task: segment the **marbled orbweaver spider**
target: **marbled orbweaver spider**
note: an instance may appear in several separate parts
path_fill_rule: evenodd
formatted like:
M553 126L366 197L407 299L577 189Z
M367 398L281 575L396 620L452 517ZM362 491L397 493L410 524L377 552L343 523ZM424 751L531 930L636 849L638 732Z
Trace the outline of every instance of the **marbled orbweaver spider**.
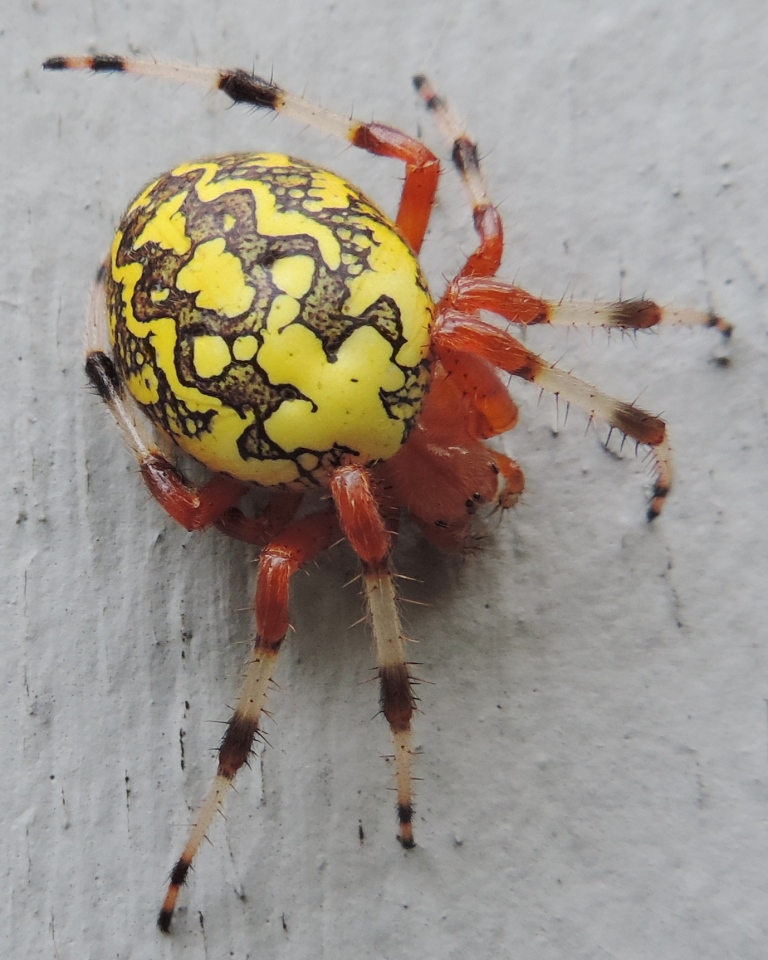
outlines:
M242 70L221 70L113 56L52 57L44 67L130 73L194 83L222 90L234 101L286 114L374 154L403 161L406 175L394 223L355 187L327 170L272 152L231 155L182 164L145 187L128 208L94 289L88 323L86 372L134 452L147 487L169 515L189 530L211 526L260 548L255 603L256 636L238 701L219 748L217 773L172 875L157 923L166 932L193 859L254 743L279 651L289 626L288 594L291 575L343 536L358 555L378 664L382 712L389 724L394 747L399 841L413 847L411 725L415 702L390 560L392 533L404 511L439 548L461 551L470 539L477 507L510 508L523 490L523 475L514 461L485 443L514 427L519 414L501 374L532 382L651 449L656 476L647 516L659 515L673 477L665 422L629 403L611 398L534 354L508 331L508 325L561 324L633 331L672 324L713 326L728 336L730 326L712 313L664 308L644 299L602 303L546 301L496 277L503 251L503 224L483 182L476 144L423 76L414 85L451 147L452 159L469 196L478 245L438 300L432 299L417 259L429 222L440 174L439 159L421 142L391 127L344 118ZM203 485L190 484L162 451L163 436L213 473ZM273 492L261 516L250 516L237 505L253 483ZM308 511L300 506L310 488L326 488L331 505Z

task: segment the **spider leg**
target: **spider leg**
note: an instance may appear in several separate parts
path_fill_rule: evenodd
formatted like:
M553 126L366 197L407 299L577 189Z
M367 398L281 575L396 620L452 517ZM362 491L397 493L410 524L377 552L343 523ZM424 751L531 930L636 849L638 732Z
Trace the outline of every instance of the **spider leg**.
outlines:
M455 309L461 311L490 310L515 323L526 324L546 323L571 325L616 327L623 330L639 330L662 325L713 326L728 338L733 326L713 312L666 307L644 299L603 303L572 301L548 301L532 296L522 289L495 279L494 275L500 266L503 249L503 230L500 218L487 190L480 166L477 145L468 135L462 123L444 99L437 94L428 79L421 75L414 77L414 84L429 111L433 114L444 139L451 145L453 162L463 181L472 207L474 224L480 238L480 245L450 285L440 304L441 309Z
M474 225L481 243L467 260L457 277L493 276L499 268L503 252L503 227L500 215L487 190L481 170L477 145L469 136L464 126L443 98L438 96L428 79L421 74L413 78L414 86L424 102L426 107L433 115L444 138L451 146L452 160L463 182L471 204Z
M253 652L249 658L237 705L229 722L220 746L217 773L199 812L181 856L173 868L167 892L158 919L158 926L166 933L169 929L180 889L185 882L190 867L216 815L221 809L238 771L249 758L259 727L259 719L264 706L279 651L289 626L288 600L290 579L297 570L324 550L340 535L334 511L325 511L299 519L276 536L262 552L259 563L255 603L257 635Z
M258 517L247 516L236 507L225 512L216 522L216 528L231 537L258 546L264 546L278 533L288 525L294 517L303 499L303 493L288 489L276 491Z
M446 374L461 393L463 402L469 412L466 421L467 432L475 439L488 439L513 429L519 419L519 411L506 386L500 379L491 363L479 356L443 349L440 360Z
M652 301L642 299L617 301L610 303L566 300L556 301L546 300L533 296L521 288L492 277L468 277L460 274L450 285L441 303L442 308L464 312L489 311L517 324L525 325L544 324L615 328L625 331L643 330L662 325L668 326L677 325L714 327L725 337L730 337L732 325L713 312L661 306Z
M491 363L478 356L442 349L439 361L462 395L462 401L467 411L465 430L473 440L485 440L502 434L514 428L519 418L519 411L506 386L502 381ZM498 472L501 479L493 499L504 510L515 505L524 488L524 479L521 469L513 459L483 443L482 448L492 469ZM473 490L472 501L479 500L477 492ZM450 444L452 451L455 441ZM452 421L455 425L455 413Z
M215 522L236 504L247 490L247 485L223 474L216 475L199 488L187 483L180 473L160 450L125 393L109 353L106 319L107 315L104 284L105 272L103 267L99 272L92 293L88 316L86 342L86 372L92 384L109 409L128 445L136 457L146 486L170 516L189 530L200 529Z
M369 472L363 467L342 467L333 474L330 486L343 532L362 562L364 589L370 615L379 671L382 712L389 723L394 746L399 840L404 848L414 847L413 828L411 721L415 706L405 649L405 643L397 606L397 596L389 563L390 537L374 492Z
M435 326L434 342L439 356L442 350L463 351L482 357L498 368L537 385L565 401L581 407L592 417L599 418L636 441L651 448L656 464L656 478L648 510L648 519L652 520L660 513L671 486L673 476L672 455L664 421L635 406L608 396L581 380L549 363L526 347L508 333L471 315L448 312L439 316Z
M45 61L44 68L54 70L90 69L96 72L122 72L188 83L197 83L209 88L223 90L233 101L283 113L299 122L344 140L375 155L397 159L405 163L405 179L396 221L401 233L416 253L420 250L431 214L440 173L439 161L427 147L416 139L396 129L377 122L367 123L335 113L304 98L286 91L270 81L240 69L219 69L185 64L111 55L52 57Z

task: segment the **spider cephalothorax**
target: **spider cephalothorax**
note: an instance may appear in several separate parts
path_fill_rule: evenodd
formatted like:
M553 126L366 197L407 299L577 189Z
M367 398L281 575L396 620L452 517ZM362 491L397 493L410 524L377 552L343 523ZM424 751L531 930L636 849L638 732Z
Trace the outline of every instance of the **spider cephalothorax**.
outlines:
M534 354L503 327L479 317L483 310L513 325L562 324L636 330L663 324L708 325L728 335L730 326L712 313L662 308L647 300L604 304L545 301L495 277L503 251L502 222L485 189L475 145L423 76L415 78L415 86L452 147L452 157L469 195L479 244L438 301L433 302L416 258L428 225L439 178L439 161L425 145L390 126L345 119L244 71L226 71L111 56L51 58L46 68L125 72L197 82L222 90L236 101L283 112L373 153L405 162L405 183L394 223L352 184L309 163L269 152L229 155L180 165L145 188L128 208L95 288L89 317L87 371L136 456L146 485L170 515L190 530L211 525L261 548L255 603L257 635L238 702L220 747L217 774L175 869L157 922L168 931L179 892L202 840L253 745L278 653L288 628L288 592L291 575L343 535L360 558L379 671L382 708L394 740L399 840L412 848L411 721L415 703L390 562L391 538L401 512L406 511L432 542L448 551L467 547L478 506L512 507L524 487L517 463L484 442L513 428L519 414L499 373L527 379L650 448L657 469L648 518L660 513L673 473L664 421L630 404L610 398ZM146 420L214 474L202 487L189 483L166 457ZM250 483L273 491L263 514L253 518L237 508ZM327 487L333 504L317 512L299 512L304 491L310 487Z

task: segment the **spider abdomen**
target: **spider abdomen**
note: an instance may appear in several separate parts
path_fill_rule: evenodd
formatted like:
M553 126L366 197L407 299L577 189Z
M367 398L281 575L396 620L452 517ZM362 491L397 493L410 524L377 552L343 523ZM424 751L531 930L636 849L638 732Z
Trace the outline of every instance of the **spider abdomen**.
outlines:
M366 463L391 457L405 441L419 411L428 384L430 327L435 309L417 261L391 221L349 183L327 171L278 154L244 154L180 165L148 186L129 207L113 243L107 294L111 334L119 375L151 420L185 451L214 471L268 486L296 481L322 483L332 470L345 462Z

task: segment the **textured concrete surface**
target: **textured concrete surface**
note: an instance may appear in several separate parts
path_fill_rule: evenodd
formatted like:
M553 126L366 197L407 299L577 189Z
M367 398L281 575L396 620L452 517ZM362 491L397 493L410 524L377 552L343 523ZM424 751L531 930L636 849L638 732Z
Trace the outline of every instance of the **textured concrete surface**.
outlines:
M0 151L0 316L4 334L2 452L2 721L0 954L28 958L481 958L764 958L768 844L768 603L766 599L766 265L765 188L768 15L755 2L486 2L313 2L43 2L8 7L0 31L4 143ZM654 527L644 523L645 465L629 446L607 455L579 412L558 418L554 400L514 384L524 415L504 445L526 469L529 491L476 556L446 560L407 536L397 558L407 596L426 603L406 610L424 679L418 720L417 849L406 855L396 843L387 729L377 712L370 644L360 617L353 557L339 548L295 584L295 633L281 660L268 739L200 857L170 939L153 928L163 885L214 767L212 759L252 631L248 609L255 567L250 550L215 534L188 535L170 522L144 492L131 458L81 374L84 312L91 278L127 201L149 178L181 160L250 147L287 150L335 167L393 209L402 170L311 132L228 105L222 95L126 77L44 74L39 65L48 55L97 51L140 54L255 68L335 109L396 124L441 145L410 86L410 75L425 70L470 124L508 228L505 276L554 297L652 296L662 302L714 307L738 325L726 365L714 333L677 331L623 340L598 333L538 331L527 343L593 383L667 417L677 451L677 487ZM423 258L436 290L473 247L471 223L458 184L448 170Z

